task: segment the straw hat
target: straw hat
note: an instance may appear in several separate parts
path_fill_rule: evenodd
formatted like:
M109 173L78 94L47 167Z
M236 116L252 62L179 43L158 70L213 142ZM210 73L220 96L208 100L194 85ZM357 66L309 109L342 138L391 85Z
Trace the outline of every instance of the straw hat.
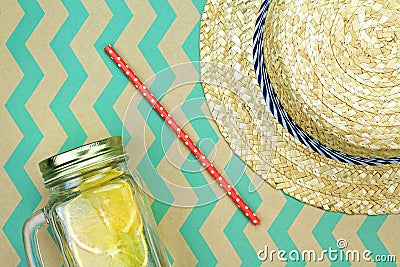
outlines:
M222 134L235 152L258 174L274 187L303 202L328 210L356 214L391 214L400 212L400 8L399 1L381 0L308 0L236 1L208 0L203 12L200 36L200 50L202 65L202 75L212 75L217 80L233 74L242 83L238 86L221 86L202 83L209 108ZM220 68L206 62L218 62Z

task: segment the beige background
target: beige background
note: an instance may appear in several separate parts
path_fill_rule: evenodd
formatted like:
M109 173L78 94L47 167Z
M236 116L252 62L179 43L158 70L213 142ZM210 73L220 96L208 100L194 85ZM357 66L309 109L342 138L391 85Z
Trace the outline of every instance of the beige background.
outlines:
M72 131L69 135L65 130L72 125L63 125L49 106L70 74L50 46L52 40L66 22L71 11L59 1L41 0L37 3L44 14L25 42L20 42L17 47L11 47L7 42L15 32L29 30L33 23L23 20L37 13L32 8L13 1L0 0L0 74L0 114L2 129L0 133L0 162L3 167L0 171L0 224L3 230L0 234L0 262L2 266L26 265L22 252L22 240L20 236L23 219L28 217L29 213L45 205L48 199L48 192L43 186L37 165L39 161L58 152L68 137L77 145L81 144ZM255 200L248 204L254 206L260 202L257 212L263 223L255 227L245 221L226 196L210 204L215 205L206 216L200 212L203 207L189 208L171 206L158 225L161 237L175 266L207 266L211 265L232 266L259 264L256 252L268 245L269 250L285 249L285 238L289 238L299 251L314 249L318 252L330 246L335 249L336 239L345 238L348 243L348 249L360 251L378 249L384 245L388 253L400 257L400 221L397 216L380 217L352 216L343 215L336 223L337 216L297 202L272 188L263 182L257 189L258 197L246 192L240 192L244 197ZM198 55L198 31L200 15L204 1L172 0L164 2L136 0L126 2L126 6L133 15L116 40L111 40L113 35L109 32L110 40L142 79L146 80L164 65L173 65L193 60L194 55ZM131 116L136 116L138 130L135 137L139 142L132 164L138 164L155 140L158 133L153 133L141 114L137 109L134 101L140 102L132 86L128 84L115 101L107 104L114 109L120 121L113 121L99 115L94 106L113 76L107 66L111 66L94 46L113 18L120 19L119 14L104 2L83 0L82 4L88 15L69 45L88 75L68 106L87 136L85 143L103 138L121 131L118 127L133 96L133 107ZM21 129L20 115L24 113L24 107L42 134L38 144L24 161L23 154L14 159L12 167L27 175L42 196L40 203L32 203L29 192L23 192L25 178L12 176L4 167L18 147L31 147L24 140L30 140L32 132ZM32 93L22 90L20 95L14 94L21 80L29 78L30 72L14 56L25 46L44 75ZM222 171L235 157L219 133L215 124L210 121L219 139L212 153L216 154L213 164ZM160 175L181 185L189 186L188 178L178 168L172 167L168 157L164 157L155 168ZM57 248L44 229L39 235L45 260L49 266L61 266L61 260ZM185 101L196 88L188 86L169 94L161 101L170 111ZM187 111L177 108L176 118L196 142L206 129L187 124ZM179 153L179 145L176 139L166 153L171 158L185 158L190 154L182 147ZM154 48L155 54L147 57L143 54L141 41L149 31L153 37L146 39ZM242 167L247 177L243 178L241 188L247 188L246 181L256 179L250 169ZM9 222L10 215L16 216L16 209L20 203L25 203L24 214L17 214L19 219ZM11 106L10 99L27 97L18 108ZM210 117L204 103L201 109L204 117ZM276 260L272 263L267 261L263 265L285 265ZM189 190L188 197L195 201L198 196ZM372 266L375 264L362 262L353 266ZM235 181L236 173L228 173L227 177ZM10 227L12 235L4 231L5 223ZM218 194L218 188L211 184L209 188ZM204 179L211 182L211 177L203 172ZM168 18L176 16L168 26ZM321 265L327 266L331 263L326 260ZM314 229L323 229L320 234ZM308 263L312 267L318 263ZM164 22L166 30L161 29ZM9 114L13 107L15 113ZM158 52L163 58L157 56Z

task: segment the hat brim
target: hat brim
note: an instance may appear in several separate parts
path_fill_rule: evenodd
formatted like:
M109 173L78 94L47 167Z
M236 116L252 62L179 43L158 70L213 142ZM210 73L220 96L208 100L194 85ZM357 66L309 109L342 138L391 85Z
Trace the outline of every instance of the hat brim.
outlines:
M273 116L265 102L258 100L263 98L262 90L258 84L255 71L260 71L253 65L253 39L256 23L258 28L263 27L262 20L257 18L262 4L260 0L254 1L239 0L234 2L214 1L207 1L202 18L200 36L200 50L201 60L205 62L218 62L233 67L236 71L245 75L255 86L248 86L246 90L238 90L234 92L228 87L223 88L215 85L203 84L205 95L211 112L222 134L234 152L251 168L275 188L282 189L284 193L301 201L326 210L342 212L353 214L390 214L399 213L400 203L400 163L380 165L359 165L338 161L316 152L298 140L282 126L286 122L277 119ZM263 8L260 14L267 11ZM268 0L263 7L269 4Z

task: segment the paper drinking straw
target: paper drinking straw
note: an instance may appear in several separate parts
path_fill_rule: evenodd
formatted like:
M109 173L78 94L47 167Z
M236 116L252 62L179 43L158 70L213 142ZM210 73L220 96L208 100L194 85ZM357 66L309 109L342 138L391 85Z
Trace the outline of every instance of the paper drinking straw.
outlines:
M148 89L128 66L125 62L117 53L111 45L109 45L104 48L105 51L129 79L145 98L165 121L181 141L188 147L191 152L225 191L231 199L240 209L251 222L255 225L259 224L260 220L250 208L243 200L236 191L226 180L194 143L191 139L176 122L166 110L151 93Z

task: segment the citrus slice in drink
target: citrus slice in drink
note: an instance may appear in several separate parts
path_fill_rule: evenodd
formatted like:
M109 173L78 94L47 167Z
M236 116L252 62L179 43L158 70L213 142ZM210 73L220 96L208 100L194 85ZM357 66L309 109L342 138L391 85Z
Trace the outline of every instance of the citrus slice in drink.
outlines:
M67 204L64 209L65 223L71 240L70 245L73 256L79 265L84 266L146 266L148 259L148 252L146 240L143 231L143 225L141 217L136 204L132 196L132 190L130 185L124 181L110 181L110 182L92 189L87 190Z
M82 182L78 187L79 190L84 191L90 188L93 188L113 179L118 177L124 173L123 171L110 167L105 167L101 169L94 172L93 172L91 168L86 168L81 171L83 173L88 172L88 174L83 174L82 177Z

